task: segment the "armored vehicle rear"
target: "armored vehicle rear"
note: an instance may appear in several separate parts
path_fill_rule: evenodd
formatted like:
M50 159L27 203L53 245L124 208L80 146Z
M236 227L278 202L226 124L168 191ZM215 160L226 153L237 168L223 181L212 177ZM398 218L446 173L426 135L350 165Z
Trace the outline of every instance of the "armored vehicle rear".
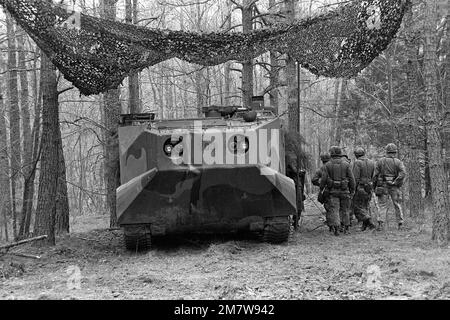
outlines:
M296 213L296 192L293 180L285 176L284 136L281 132L281 119L268 110L250 111L236 107L212 107L204 109L205 118L174 120L155 120L153 114L126 115L122 117L122 124L119 129L121 185L117 191L117 208L118 222L124 230L126 247L132 250L148 249L153 236L182 233L203 233L232 232L246 230L259 233L265 241L276 242L287 241L291 227L291 219Z

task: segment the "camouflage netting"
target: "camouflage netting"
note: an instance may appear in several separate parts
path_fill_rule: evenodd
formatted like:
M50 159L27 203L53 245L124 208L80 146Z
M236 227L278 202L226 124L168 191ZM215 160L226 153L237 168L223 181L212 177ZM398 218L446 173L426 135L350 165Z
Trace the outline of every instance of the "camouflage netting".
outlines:
M255 57L270 50L286 53L315 75L331 77L354 77L386 48L395 35L401 24L408 0L377 0L353 1L325 14L288 24L280 24L269 28L256 30L248 34L238 33L198 33L152 29L110 21L86 15L69 12L46 1L38 0L0 0L0 4L10 12L20 26L28 32L38 45L50 58L56 67L85 95L96 94L117 87L130 72L140 70L171 58L178 58L189 62L207 66L215 65L231 60L241 61ZM78 23L75 27L62 26L68 19Z

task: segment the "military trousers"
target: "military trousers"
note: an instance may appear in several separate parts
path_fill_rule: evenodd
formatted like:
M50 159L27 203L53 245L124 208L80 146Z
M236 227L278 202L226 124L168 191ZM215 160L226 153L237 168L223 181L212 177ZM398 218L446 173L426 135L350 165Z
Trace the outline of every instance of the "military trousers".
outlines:
M345 226L350 226L350 219L349 215L350 211L350 205L351 201L349 193L336 193L334 194L330 194L329 202L330 208L329 218L330 217L328 224L331 226L340 227L341 223Z
M330 206L330 199L328 196L324 201L323 206L326 212L326 224L329 226L331 226L330 221L331 220L330 213L331 211Z
M370 216L371 218L369 206L370 208L371 194L372 193L368 194L362 187L358 187L356 192L353 198L353 205L354 213L359 222L364 221L370 218Z
M386 193L378 197L378 204L379 208L377 217L377 221L382 222L386 222L387 215L389 208L389 200L391 200L393 204L395 212L397 223L403 223L404 219L403 212L401 204L401 197L400 188L396 186L390 186L386 188Z

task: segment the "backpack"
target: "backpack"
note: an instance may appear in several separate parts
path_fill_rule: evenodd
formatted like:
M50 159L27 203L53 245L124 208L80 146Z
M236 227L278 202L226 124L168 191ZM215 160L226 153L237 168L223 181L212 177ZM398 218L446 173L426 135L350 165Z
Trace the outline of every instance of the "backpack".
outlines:
M362 160L357 160L362 162L364 166L361 166L361 175L364 178L360 178L358 185L358 187L362 187L362 188L367 194L371 194L373 190L373 182L371 177L369 177L369 159L366 159Z
M342 162L336 163L330 162L326 164L327 176L327 186L329 190L338 191L349 191L349 182L346 176L345 177L346 171L346 165Z

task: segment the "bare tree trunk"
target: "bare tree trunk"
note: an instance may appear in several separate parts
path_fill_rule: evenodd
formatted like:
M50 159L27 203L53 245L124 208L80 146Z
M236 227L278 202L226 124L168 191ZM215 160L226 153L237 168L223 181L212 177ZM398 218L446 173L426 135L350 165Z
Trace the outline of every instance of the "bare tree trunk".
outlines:
M242 99L243 107L250 107L252 102L253 92L253 60L251 59L249 60L245 60L242 64ZM254 5L254 0L244 0L242 8L242 19L243 33L250 33L253 29L253 21L252 21Z
M7 146L7 137L5 115L5 109L3 97L0 91L0 219L3 223L0 227L4 229L5 237L6 241L9 241L8 230L8 218L11 214L11 193L9 177L9 166Z
M55 245L55 223L56 215L58 182L60 142L57 82L55 68L47 57L43 54L41 57L41 72L43 81L42 86L43 103L44 107L42 113L42 134L41 143L42 150L41 155L39 184L38 199L36 211L36 216L34 228L34 235L48 235L47 244Z
M32 159L33 165L33 169L29 177L28 176L29 181L24 184L28 187L28 194L23 198L28 198L32 200L27 202L27 206L25 220L25 225L23 233L24 235L28 235L30 231L33 201L35 191L35 187L34 183L35 179L36 169L35 163L39 162L40 154L40 136L41 122L42 96L42 91L39 87L39 83L43 84L43 73L41 72L40 76L40 80L38 80L37 69L37 62L40 50L36 47L34 58L33 84L34 106L34 117L32 133L33 139Z
M186 109L188 102L188 85L186 77L184 77L184 79L182 81L183 90L182 88L181 108L181 118L185 118L186 116ZM181 30L185 30L185 29L184 20L185 22L184 16L185 15L181 14L180 19L180 24ZM152 89L154 92L153 88Z
M278 113L279 105L279 91L278 93L279 79L280 65L279 60L280 54L275 51L270 51L270 71L269 75L270 79L270 83L269 85L271 89L269 93L270 97L270 106L276 110L276 113ZM276 0L269 0L269 11L272 13L276 13Z
M231 104L231 92L232 88L231 83L231 62L226 62L224 66L224 96L225 105Z
M58 179L57 191L56 208L56 215L55 228L56 234L62 234L69 233L70 229L70 222L69 205L67 192L66 171L65 161L61 137L61 133L58 127L59 138L58 139L59 158Z
M337 79L335 83L335 94L334 101L335 99L334 108L334 115L333 124L331 130L331 135L330 140L332 145L341 145L341 126L340 115L342 104L342 98L346 85L346 80L342 79Z
M139 74L138 72L134 72L129 76L128 83L129 95L128 99L129 103L129 107L128 109L130 113L137 113L141 111L140 103ZM125 3L126 15L125 19L126 23L133 24L137 24L137 0L126 0Z
M271 89L269 93L270 97L270 105L278 114L279 106L279 94L278 90L279 84L279 77L280 65L278 59L279 59L279 55L276 51L271 51L270 54L270 73L269 75L270 79L270 83L269 85Z
M119 174L118 155L119 151L118 146L118 128L120 104L120 93L118 89L110 90L104 94L104 98L103 107L105 111L105 126L107 130L105 133L105 153L104 157L105 165L105 169L104 174L106 186L107 200L107 207L110 214L110 226L113 227L117 226L116 203L116 189L120 183Z
M207 106L207 98L205 93L204 68L201 68L199 71L195 72L194 80L195 86L196 95L197 109L197 116L200 117L202 116L202 108ZM202 16L203 18L201 4L200 2L196 2L195 9L193 6L191 12L195 20L195 25L196 31L201 32L202 28Z
M28 84L27 70L25 48L25 44L26 34L22 29L20 35L17 39L18 49L18 61L20 84L20 101L22 117L23 148L23 163L24 181L21 218L20 224L19 235L21 238L25 236L25 224L29 209L31 209L30 202L34 201L30 196L30 188L29 184L35 182L30 180L31 171L33 170L32 157L32 141L30 119L29 91Z
M108 210L110 214L110 227L117 227L116 202L116 188L120 185L119 160L118 135L118 126L121 107L120 100L120 89L107 90L103 97L103 105L105 125L106 130L105 135L105 144L104 153L105 169L104 173L106 186L107 199L106 199ZM116 16L116 9L115 5L118 0L102 0L101 16L106 19L115 20Z
M78 213L80 217L83 213L83 206L84 208L83 201L83 197L82 197L84 185L84 170L85 170L84 166L84 162L82 148L82 135L80 134L78 139L79 151L78 155L79 161L80 170L79 171L79 179L78 186L79 184L78 203Z
M201 117L202 113L202 108L207 106L206 99L204 91L204 82L203 77L204 79L203 73L204 73L203 69L198 71L195 74L195 83L196 91L197 111L197 116Z
M439 244L444 244L448 243L450 237L449 230L449 219L450 209L448 183L445 173L444 166L444 162L442 146L441 131L439 123L440 115L438 103L438 94L436 85L437 81L436 68L437 57L436 52L436 37L435 33L436 25L436 0L430 0L426 2L425 21L425 35L424 58L424 74L426 101L427 136L430 167L430 173L432 185L433 223L432 239Z
M418 58L416 52L417 45L416 41L413 41L413 35L409 34L407 37L407 52L408 64L406 72L408 84L409 106L408 128L407 137L409 149L407 165L409 181L408 185L409 191L409 206L410 216L414 218L423 217L422 185L421 181L420 162L420 146L417 141L420 141L420 134L418 126L418 121L420 110L418 102L418 93L419 91L417 79L418 65ZM412 5L407 13L406 22L407 24L406 29L412 28L413 21L412 18Z
M232 99L231 96L231 70L232 62L228 61L224 63L224 104L227 105L231 104ZM233 11L232 2L230 1L226 1L227 9L224 24L225 30L229 31L232 27L232 15Z
M169 79L169 75L165 73L164 78L164 87L166 102L166 104L168 112L168 118L171 119L173 118L174 105L173 104L173 94Z
M445 49L446 57L444 67L444 82L443 86L444 94L444 104L448 115L450 112L450 10L447 6L447 16L446 45ZM447 179L450 179L450 139L444 140L447 157L447 159L445 167L447 172Z
M296 63L289 55L286 62L286 76L288 95L288 114L289 130L295 132L300 132L300 124L298 100L297 68ZM285 10L285 14L289 22L295 19L295 0L284 0Z
M13 231L14 239L18 237L17 228L16 201L16 191L21 164L21 149L20 126L20 114L18 96L18 76L17 72L16 45L16 40L14 26L12 19L8 12L6 15L7 34L8 40L8 87L10 131L11 159L11 180L12 209L13 219Z
M431 200L432 196L432 186L430 170L429 153L428 148L429 150L428 144L429 146L428 137L428 130L426 126L425 125L425 129L424 150L424 175L425 195L425 199L430 200Z

